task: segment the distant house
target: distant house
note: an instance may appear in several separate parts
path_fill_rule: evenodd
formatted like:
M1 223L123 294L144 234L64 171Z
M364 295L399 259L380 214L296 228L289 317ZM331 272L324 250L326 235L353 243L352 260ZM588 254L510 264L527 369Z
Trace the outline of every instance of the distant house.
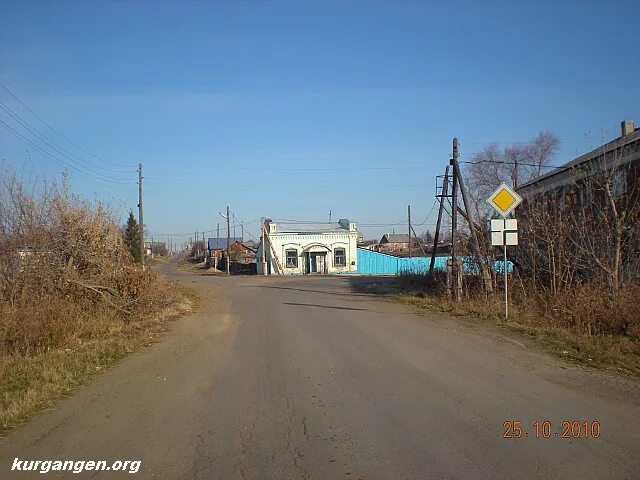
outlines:
M249 246L245 243L238 241L234 241L230 246L230 253L232 262L236 262L245 264L254 263L255 261L255 257L256 249Z
M388 233L384 234L379 243L379 251L390 252L397 251L407 249L409 245L409 234L402 234Z
M226 258L227 244L227 237L214 237L212 238L208 238L206 260L207 264L211 267L218 268L222 266L226 267L222 260ZM229 240L229 245L231 245L242 240L240 238L231 237Z
M356 224L346 219L342 219L335 223L320 222L312 223L277 223L270 220L265 221L265 242L264 249L267 274L329 274L352 273L357 271L357 240L358 234ZM256 252L257 274L263 273L262 258L263 245L260 243Z
M165 242L152 241L150 242L145 242L144 245L145 255L150 257L163 256L169 254Z
M208 238L207 247L209 257L217 255L222 256L222 252L226 252L227 248L227 237L214 237L212 238ZM242 242L242 238L230 237L229 244L231 245L237 242Z

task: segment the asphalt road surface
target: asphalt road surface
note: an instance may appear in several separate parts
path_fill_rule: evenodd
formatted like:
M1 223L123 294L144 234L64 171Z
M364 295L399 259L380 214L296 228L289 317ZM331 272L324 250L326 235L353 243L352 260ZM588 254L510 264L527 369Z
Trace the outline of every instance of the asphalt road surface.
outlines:
M134 355L0 441L0 478L30 478L29 474L8 472L14 456L22 459L143 460L139 473L87 472L65 478L246 479L567 479L640 478L640 384L635 381L588 371L553 359L522 338L486 324L427 314L351 290L357 279L329 277L214 277L174 272L166 265L167 274L193 287L202 299L200 311L175 322L164 340ZM599 438L562 439L562 420L598 421L602 427ZM522 421L522 439L503 438L505 420ZM534 421L550 421L551 438L535 438ZM58 478L53 472L35 477Z

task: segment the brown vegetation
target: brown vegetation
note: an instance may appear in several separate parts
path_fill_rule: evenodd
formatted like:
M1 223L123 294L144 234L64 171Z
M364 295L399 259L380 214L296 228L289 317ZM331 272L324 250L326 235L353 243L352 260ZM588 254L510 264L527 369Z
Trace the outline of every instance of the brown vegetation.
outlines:
M136 265L124 244L122 230L107 207L101 204L93 205L69 193L66 184L44 183L27 186L11 172L3 172L0 191L0 430L9 427L68 391L72 387L148 341L161 329L163 321L190 307L183 293L153 272Z
M424 275L403 275L396 282L395 291L403 301L479 317L492 318L541 340L560 355L592 365L640 375L640 315L638 311L640 290L640 178L637 165L623 164L622 157L629 154L624 145L619 150L581 167L573 173L574 183L528 198L519 209L519 245L508 249L509 259L514 263L514 271L510 278L510 312L508 322L503 319L503 277L492 273L493 293L486 294L478 275L465 274L463 278L463 302L453 303L447 294L445 273L440 273L432 278ZM492 146L476 156L477 162L469 172L472 196L479 203L490 187L511 177L515 186L522 180L523 171L514 161L505 165L499 162L520 158L520 166L526 160L532 169L525 178L539 172L556 144L551 134L545 134L518 149L510 147L501 152ZM476 213L483 221L478 225L485 251L481 253L489 263L502 257L502 249L490 246L487 228L489 214L476 207ZM471 259L470 264L480 263L463 232L456 247L459 256Z

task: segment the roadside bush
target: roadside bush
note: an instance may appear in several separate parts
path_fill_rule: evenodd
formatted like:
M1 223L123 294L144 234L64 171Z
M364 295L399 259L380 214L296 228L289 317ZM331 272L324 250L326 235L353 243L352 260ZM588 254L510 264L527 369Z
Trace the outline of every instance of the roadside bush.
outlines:
M53 348L65 347L107 334L122 325L137 321L142 316L152 315L176 301L179 295L168 283L152 271L143 269L135 263L123 240L123 232L109 208L101 203L91 204L70 193L64 180L61 184L41 182L28 187L11 172L5 171L0 187L0 354L34 355Z
M107 368L140 346L148 344L163 328L163 322L189 310L191 305L182 292L154 272L136 264L123 240L123 232L107 205L91 204L70 193L64 180L61 184L42 182L26 185L11 172L4 171L0 180L0 431L19 423L33 412L51 405L54 400L103 369Z

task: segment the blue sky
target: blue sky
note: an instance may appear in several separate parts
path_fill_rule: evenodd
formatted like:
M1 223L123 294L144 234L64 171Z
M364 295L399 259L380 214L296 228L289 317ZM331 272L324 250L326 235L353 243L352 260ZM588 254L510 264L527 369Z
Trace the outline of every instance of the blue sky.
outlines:
M434 177L442 172L450 154L452 136L460 137L462 160L491 142L527 141L545 128L554 131L563 142L554 163L561 164L619 134L619 121L630 118L640 124L640 58L635 54L640 4L582 1L453 2L329 1L316 2L243 2L239 1L139 2L0 1L0 81L49 124L85 151L78 150L43 125L1 88L0 102L69 151L92 177L70 168L73 189L87 197L109 200L122 218L137 205L136 165L142 161L145 172L145 224L154 235L214 230L227 203L249 234L258 235L260 217L317 220L346 217L368 226L360 228L369 239L391 230L403 231L408 203L420 232L434 223ZM0 159L32 175L55 177L65 167L0 126ZM0 119L30 137L1 109Z

